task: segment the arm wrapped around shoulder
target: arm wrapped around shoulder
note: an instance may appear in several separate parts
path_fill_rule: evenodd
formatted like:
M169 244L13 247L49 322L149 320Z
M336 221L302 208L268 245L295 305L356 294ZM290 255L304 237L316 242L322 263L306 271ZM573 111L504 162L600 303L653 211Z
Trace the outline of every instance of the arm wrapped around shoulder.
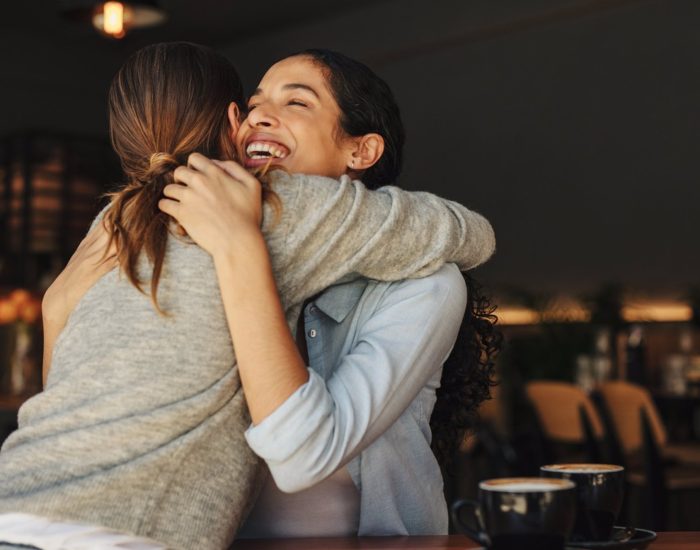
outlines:
M278 172L273 175L271 186L282 202L281 216L277 221L269 206L265 210L263 226L281 294L288 294L295 300L300 281L314 280L317 292L351 273L379 280L390 281L427 276L448 262L455 263L464 272L485 262L495 251L495 237L492 227L484 217L459 204L426 192L409 192L390 185L371 192L361 183L344 176L337 180L318 176L294 175Z

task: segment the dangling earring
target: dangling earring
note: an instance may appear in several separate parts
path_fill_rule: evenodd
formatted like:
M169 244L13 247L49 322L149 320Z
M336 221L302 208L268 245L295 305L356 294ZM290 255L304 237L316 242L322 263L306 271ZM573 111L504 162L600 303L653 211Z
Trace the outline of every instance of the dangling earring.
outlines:
M353 159L352 159L350 164L350 168L353 169L354 169L355 160Z

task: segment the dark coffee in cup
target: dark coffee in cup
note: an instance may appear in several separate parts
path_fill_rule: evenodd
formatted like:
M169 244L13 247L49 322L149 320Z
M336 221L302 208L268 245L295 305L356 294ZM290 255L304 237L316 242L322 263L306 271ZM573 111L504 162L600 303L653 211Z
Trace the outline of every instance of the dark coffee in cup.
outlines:
M575 484L567 479L542 478L505 478L482 481L479 485L479 501L461 500L454 503L452 510L455 526L487 547L497 550L562 550L574 524L576 508Z
M594 541L605 541L610 540L614 526L620 511L624 495L624 468L618 465L598 464L556 464L541 467L541 475L550 478L555 478L571 480L576 484L577 504L578 510L574 527L571 537L571 542Z

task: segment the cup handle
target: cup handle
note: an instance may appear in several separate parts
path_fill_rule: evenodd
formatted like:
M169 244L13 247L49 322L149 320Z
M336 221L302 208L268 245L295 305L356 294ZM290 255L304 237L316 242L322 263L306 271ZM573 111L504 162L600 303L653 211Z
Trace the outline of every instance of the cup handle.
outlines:
M488 535L486 534L479 502L469 499L461 499L454 502L451 507L451 513L454 525L465 534L487 547L491 546L491 541ZM467 509L475 520L476 528L469 525L461 520L461 512L463 508Z

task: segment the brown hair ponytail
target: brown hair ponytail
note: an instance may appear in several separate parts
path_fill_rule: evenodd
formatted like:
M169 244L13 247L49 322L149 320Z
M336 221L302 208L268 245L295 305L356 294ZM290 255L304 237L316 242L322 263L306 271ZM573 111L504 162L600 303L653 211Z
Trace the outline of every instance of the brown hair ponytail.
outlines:
M120 159L127 181L121 188L110 194L112 206L105 215L106 226L116 247L120 267L135 286L143 291L137 269L140 253L145 253L153 268L150 284L150 294L156 308L162 313L157 301L157 289L162 270L171 218L159 210L158 203L163 195L163 188L173 181L173 171L178 165L185 164L190 153L199 152L212 158L233 159L235 154L227 112L230 102L243 104L242 86L236 71L227 59L205 47L182 42L151 45L136 52L122 67L113 80L109 94L110 133L113 146Z

